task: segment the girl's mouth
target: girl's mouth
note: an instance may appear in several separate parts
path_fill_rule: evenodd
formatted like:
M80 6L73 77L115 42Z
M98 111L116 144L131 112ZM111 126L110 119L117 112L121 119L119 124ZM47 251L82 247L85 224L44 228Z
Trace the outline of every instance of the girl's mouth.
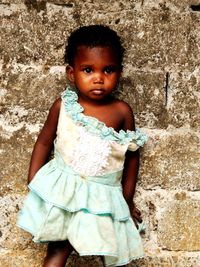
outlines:
M104 92L104 90L102 89L95 89L91 90L92 93L98 95L105 93Z

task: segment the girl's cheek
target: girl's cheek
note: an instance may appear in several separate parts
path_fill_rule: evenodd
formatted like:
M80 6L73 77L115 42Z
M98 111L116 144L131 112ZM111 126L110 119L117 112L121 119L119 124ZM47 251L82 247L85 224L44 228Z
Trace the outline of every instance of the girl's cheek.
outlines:
M92 81L92 77L88 75L89 76L85 76L83 80L87 83L88 82Z

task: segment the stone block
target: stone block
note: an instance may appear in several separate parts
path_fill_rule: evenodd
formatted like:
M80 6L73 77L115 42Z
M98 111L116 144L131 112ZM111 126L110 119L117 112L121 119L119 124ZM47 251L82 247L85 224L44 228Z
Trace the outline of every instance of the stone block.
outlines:
M14 132L13 128L11 132L3 132L2 135L5 134L1 138L0 150L1 172L0 187L1 189L0 196L5 196L10 193L19 193L23 192L27 190L27 182L28 170L31 154L35 140L35 137L38 133L39 129L36 128L32 134L28 134L24 128Z
M0 267L41 267L44 256L44 251L43 251L39 249L26 249L22 251L11 251L7 250L6 252L0 252Z
M1 14L2 20L2 40L1 49L4 62L15 60L20 63L36 62L54 65L63 63L64 48L67 37L72 30L81 25L100 23L109 25L121 35L125 46L127 48L126 61L136 67L142 68L161 69L169 69L173 68L182 70L187 69L195 69L199 64L199 55L198 50L199 36L198 32L199 26L199 21L197 15L185 7L186 3L183 3L185 11L181 13L162 1L158 3L151 1L151 5L144 1L143 7L141 1L128 1L125 3L122 1L115 1L111 4L105 1L101 2L89 1L84 2L84 4L79 1L69 2L71 1L36 1L38 2L24 1L25 5L10 4L9 7L5 7ZM182 5L173 2L173 5L179 10ZM88 17L88 13L93 15Z
M199 76L200 74L199 70L194 71L196 72L190 73L191 72L175 73L173 72L169 74L169 79L168 84L166 89L167 97L167 103L168 123L177 127L182 127L186 125L190 125L190 127L200 129L200 89L199 91L200 84L200 80Z
M128 22L129 26L128 31L122 35L126 41L128 38L128 43L126 43L127 53L127 62L139 68L146 68L157 69L159 65L159 69L177 69L182 70L195 69L199 64L199 55L197 45L199 36L195 28L199 26L199 21L195 18L191 19L191 15L189 11L183 14L175 13L165 7L162 11L152 9L148 11L138 12L132 16L134 17L134 22Z
M170 267L174 266L179 267L195 267L200 266L200 255L197 253L187 253L186 255L181 253L177 254L178 253L169 253L168 252L158 255L146 256L144 259L138 260L127 265L127 267Z
M196 190L200 190L199 170L200 162L199 163L200 158L199 139L200 137L198 132L192 131L189 129L182 129L178 130L174 129L167 131L160 131L158 130L153 133L153 131L149 131L149 135L150 137L148 142L145 146L145 149L141 151L142 158L141 161L140 178L139 183L143 188L148 189L152 189L158 187L166 189L175 189Z
M142 5L143 9L153 9L151 8L157 9L161 9L164 7L168 8L173 12L179 13L186 12L189 10L191 5L198 5L198 0L184 0L180 1L172 0L168 1L162 0L152 0L148 1L143 1Z
M74 18L74 10L70 7L63 7L57 6L55 7L50 4L46 6L37 5L34 9L31 4L29 5L20 5L10 5L5 7L2 13L0 14L2 23L1 28L1 50L2 58L5 63L13 61L20 63L29 64L32 62L39 64L43 63L53 65L57 64L60 65L64 63L64 50L66 38L71 30L75 28L77 24ZM29 3L29 0L24 2ZM36 3L35 1L31 3Z
M200 229L200 220L199 222L200 214L200 200L189 200L185 199L187 200L182 200L170 202L167 207L163 209L160 220L158 223L158 242L160 246L164 249L176 251L200 251L200 241L199 237Z
M122 85L116 93L119 97L127 101L131 106L135 114L136 120L136 125L141 127L156 128L166 128L171 125L175 127L182 127L185 125L198 129L200 125L200 112L199 89L199 74L197 71L193 73L186 72L182 73L168 73L160 72L156 73L152 72L142 72L131 70L131 66L129 64L125 65L125 74L122 80Z
M166 128L168 124L168 119L167 112L165 104L165 92L164 88L165 78L165 74L162 72L154 73L150 72L134 71L130 65L125 65L124 74L122 79L121 84L116 92L117 97L124 100L129 103L133 110L135 116L136 122L136 127L161 128Z
M122 85L116 94L121 98L127 101L131 106L135 114L136 120L136 125L143 127L164 129L171 125L177 128L182 127L186 125L198 129L200 126L200 102L199 85L200 87L199 70L192 73L188 72L157 72L139 71L133 68L128 64L126 64L124 70L124 76L122 79Z
M10 6L11 4L14 5L19 4L17 5L22 4L24 4L24 0L0 0L0 5L3 7L1 8L5 10L6 6L5 8L5 5Z
M51 67L47 65L39 65L41 66L33 65L29 66L27 65L15 64L11 64L3 65L1 71L1 78L0 85L2 90L1 97L1 101L2 105L3 113L10 109L9 113L12 113L12 108L15 106L19 106L24 108L29 114L32 113L32 119L29 117L27 122L35 118L39 118L38 113L41 112L47 111L56 99L65 88L66 82L65 67L63 66Z

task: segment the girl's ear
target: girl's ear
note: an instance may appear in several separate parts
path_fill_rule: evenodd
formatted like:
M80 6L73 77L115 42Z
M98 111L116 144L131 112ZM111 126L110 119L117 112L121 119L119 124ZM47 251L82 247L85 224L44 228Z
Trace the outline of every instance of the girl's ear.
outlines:
M67 79L72 83L74 83L74 70L72 66L68 65L66 68Z

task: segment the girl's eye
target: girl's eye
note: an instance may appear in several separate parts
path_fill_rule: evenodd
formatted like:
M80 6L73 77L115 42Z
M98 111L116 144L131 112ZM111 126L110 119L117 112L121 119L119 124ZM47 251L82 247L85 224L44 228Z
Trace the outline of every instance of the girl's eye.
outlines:
M92 69L88 67L86 69L85 67L83 71L86 73L91 73L92 71Z
M106 67L104 70L105 73L110 74L114 72L114 68L110 67Z

